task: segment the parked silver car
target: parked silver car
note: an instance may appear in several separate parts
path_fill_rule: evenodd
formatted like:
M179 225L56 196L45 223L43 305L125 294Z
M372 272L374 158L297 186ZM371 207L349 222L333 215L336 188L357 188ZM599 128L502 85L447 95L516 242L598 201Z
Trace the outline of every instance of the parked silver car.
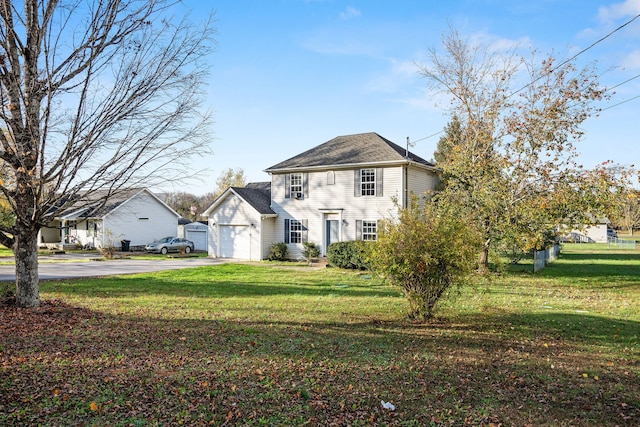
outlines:
M166 237L156 241L150 243L145 246L145 252L166 254L169 252L180 252L184 251L186 254L193 252L194 248L194 243L191 241L183 238L173 237Z

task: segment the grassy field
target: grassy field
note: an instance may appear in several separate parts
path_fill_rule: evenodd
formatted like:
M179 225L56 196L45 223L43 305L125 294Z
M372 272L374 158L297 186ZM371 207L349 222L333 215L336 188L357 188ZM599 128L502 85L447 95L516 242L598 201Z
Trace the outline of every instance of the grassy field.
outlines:
M170 272L87 280L42 283L43 307L32 311L0 306L0 425L113 426L182 425L458 426L463 425L565 426L640 425L640 252L614 250L603 245L565 245L560 259L538 274L514 271L477 283L440 308L438 320L424 325L405 321L406 301L397 289L384 286L366 273L263 264L232 264ZM383 407L382 401L395 405L394 411Z

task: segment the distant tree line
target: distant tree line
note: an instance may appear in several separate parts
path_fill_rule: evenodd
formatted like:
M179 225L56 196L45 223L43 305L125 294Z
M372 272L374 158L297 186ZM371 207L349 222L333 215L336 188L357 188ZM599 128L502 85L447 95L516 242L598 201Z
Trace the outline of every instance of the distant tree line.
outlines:
M230 187L244 187L246 184L246 178L243 169L239 168L228 168L220 173L216 181L216 189L199 196L194 194L182 191L164 193L160 195L164 202L183 217L195 221L205 220L201 215L220 195Z

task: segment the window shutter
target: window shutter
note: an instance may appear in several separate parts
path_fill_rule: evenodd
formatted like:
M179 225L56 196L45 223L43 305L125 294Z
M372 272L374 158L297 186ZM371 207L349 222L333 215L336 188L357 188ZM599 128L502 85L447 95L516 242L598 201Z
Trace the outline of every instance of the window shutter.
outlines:
M376 196L378 197L382 197L383 195L383 169L381 168L377 168L376 171Z
M360 197L361 195L361 170L357 168L354 172L354 196L356 197Z
M304 173L302 174L303 184L303 198L305 199L309 197L309 193L308 176L310 174L306 173Z
M307 219L303 219L302 221L301 219L302 229L302 242L307 242L308 240L308 221Z
M356 220L356 240L362 240L362 220Z
M289 219L285 219L284 222L284 242L288 244L290 239L290 221Z
M285 198L291 198L290 189L290 174L285 174Z

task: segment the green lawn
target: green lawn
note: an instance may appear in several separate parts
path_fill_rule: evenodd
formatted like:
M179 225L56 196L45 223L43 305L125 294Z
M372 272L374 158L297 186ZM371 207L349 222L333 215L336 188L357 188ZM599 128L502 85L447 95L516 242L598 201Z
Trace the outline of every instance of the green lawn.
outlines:
M0 425L144 426L149 425L378 425L411 426L507 425L640 426L640 252L597 246L565 245L561 258L538 274L514 271L478 282L442 306L437 320L425 325L405 321L406 302L398 289L387 287L366 273L267 264L231 264L169 272L98 279L42 283L43 306L36 310L22 310L6 306L0 308ZM382 407L381 400L396 405L393 411Z

